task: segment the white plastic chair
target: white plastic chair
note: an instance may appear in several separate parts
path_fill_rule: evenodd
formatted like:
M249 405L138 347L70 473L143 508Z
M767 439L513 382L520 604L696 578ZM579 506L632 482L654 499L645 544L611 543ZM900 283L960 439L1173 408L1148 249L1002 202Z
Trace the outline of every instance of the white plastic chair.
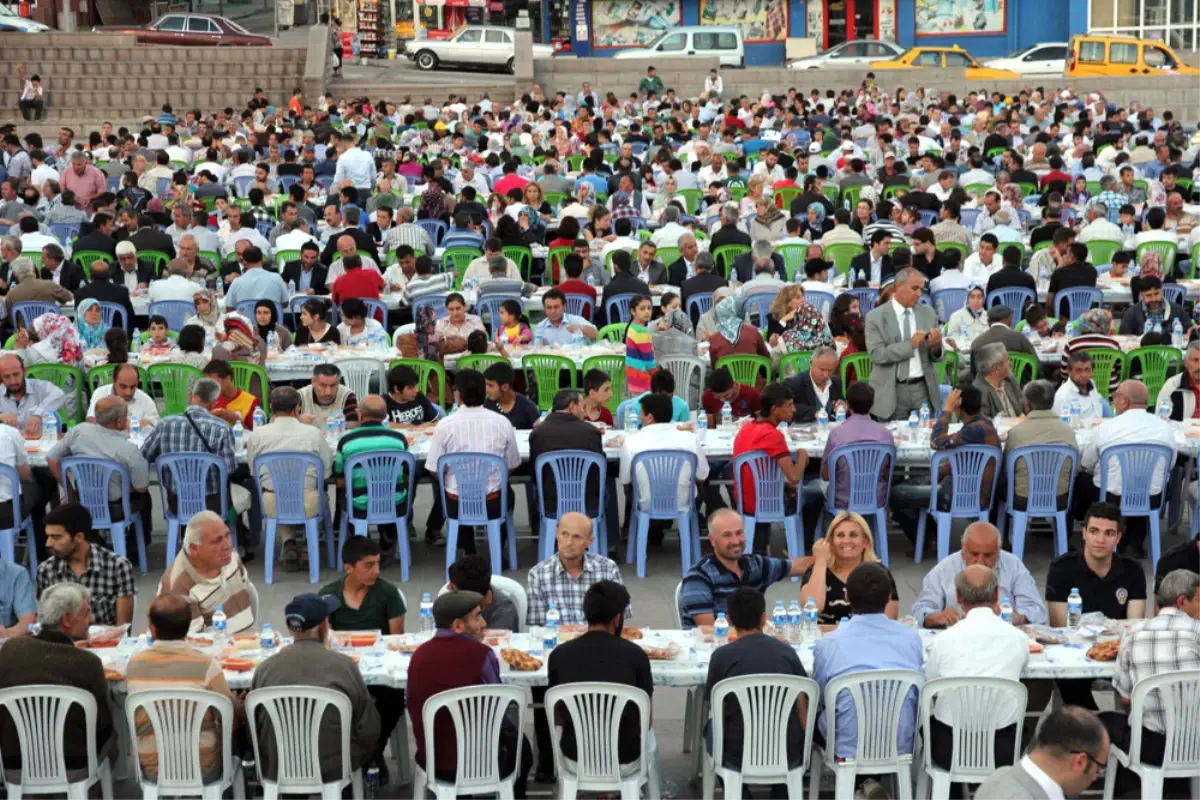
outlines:
M110 800L113 796L113 780L109 760L101 761L98 756L96 738L97 701L90 692L76 687L57 685L31 685L0 690L0 707L7 710L17 731L21 760L21 769L11 771L7 777L7 797L13 800L18 800L24 795L65 794L72 800L86 800L91 787L99 780L103 799ZM86 734L87 766L85 770L74 770L69 774L65 764L63 733L68 712L73 705L79 705L84 713Z
M659 366L671 373L675 380L675 395L685 400L689 409L700 409L700 400L705 386L708 367L708 360L696 357L678 356L664 358L659 361Z
M126 699L125 711L132 742L131 753L136 763L138 751L136 713L141 708L148 717L155 736L158 770L157 781L151 781L144 775L140 765L135 763L134 770L145 800L156 800L160 796L197 796L210 800L220 800L224 791L232 785L234 798L245 798L244 778L240 759L232 755L232 731L234 724L233 704L230 698L207 690L194 688L177 688L169 690L150 690L131 693ZM203 721L210 708L218 712L221 735L221 771L219 780L205 784L200 759L200 738Z
M649 800L657 800L661 797L650 724L650 698L643 690L628 685L598 682L582 682L548 688L544 702L544 711L551 729L555 727L555 711L561 703L574 728L578 760L568 760L563 756L559 735L552 735L554 763L558 779L557 797L574 800L579 791L620 791L623 800L639 800L641 786L646 783ZM635 704L639 710L642 751L637 762L621 765L618 755L621 716L629 703Z
M366 358L354 358L339 361L335 364L341 372L342 380L360 401L372 392L370 387L373 379L381 382L379 394L386 394L386 389L383 385L382 362L376 359Z
M819 685L810 678L785 675L751 675L724 679L714 686L711 697L713 753L703 755L702 797L714 797L715 777L720 776L724 785L724 796L735 800L741 797L743 784L787 784L789 797L795 800L803 799L803 775L810 759L816 711L820 695ZM724 718L725 698L735 696L743 722L741 770L724 767ZM807 698L807 709L803 723L805 732L801 764L795 768L789 768L787 727L796 714L796 703L801 694Z
M896 774L900 798L911 798L913 789L912 771L913 755L899 753L898 736L906 699L913 688L919 690L924 682L924 674L911 670L871 670L841 675L827 684L824 695L827 749L813 744L810 780L810 798L818 798L823 766L836 774L835 800L851 800L854 795L854 779L859 772L866 774ZM836 724L837 698L842 691L849 691L854 701L857 734L855 756L841 761L836 758Z
M1128 754L1115 745L1110 746L1109 757L1139 776L1141 783L1141 797L1162 799L1164 780L1168 778L1189 778L1191 782L1188 797L1200 797L1200 684L1194 671L1172 671L1141 679L1133 688L1130 707L1131 742ZM1157 691L1166 722L1164 758L1161 767L1141 762L1142 734L1146 697ZM1117 769L1115 764L1109 763L1103 797L1109 800L1113 797Z
M253 583L248 581L247 584L251 611L253 620L255 625L260 625L262 621L259 617L259 596L256 588ZM136 615L132 618L139 619Z
M997 717L1012 710L1008 700L1016 704L1016 732L1012 764L1016 764L1020 757L1022 727L1027 703L1027 688L1021 683L1000 678L962 677L936 679L925 684L921 691L919 718L924 741L923 766L919 773L916 796L925 799L928 781L932 776L932 799L948 800L952 783L981 784L996 771L994 747L996 731L1009 723ZM930 727L934 700L950 719L954 735L951 768L947 771L932 764Z
M424 705L422 715L426 744L426 763L415 766L414 797L423 800L428 789L440 800L452 800L462 794L496 793L505 800L513 800L515 779L520 768L519 751L512 774L502 776L498 752L502 721L511 705L517 706L517 731L524 731L525 710L530 701L528 690L522 687L503 685L483 685L459 688L441 692L428 699ZM436 760L433 731L437 713L443 710L448 713L454 726L457 751L457 769L455 782L439 781L434 773Z
M255 689L246 696L245 705L255 756L256 769L266 800L276 800L280 794L320 794L323 800L340 800L344 787L351 784L353 797L359 800L363 797L362 769L352 770L350 749L351 703L347 696L333 689L311 686L287 686ZM319 736L325 710L332 705L340 715L342 770L341 777L327 784L322 780ZM274 781L266 780L262 773L263 757L259 737L257 711L261 708L270 720L276 745L276 776Z

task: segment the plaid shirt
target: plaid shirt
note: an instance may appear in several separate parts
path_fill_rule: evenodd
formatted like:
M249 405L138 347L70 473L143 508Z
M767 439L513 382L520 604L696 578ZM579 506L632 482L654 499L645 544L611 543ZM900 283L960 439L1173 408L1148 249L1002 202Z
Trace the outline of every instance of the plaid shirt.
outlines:
M140 449L147 462L154 463L161 455L183 452L201 452L216 455L224 459L228 472L232 473L237 466L235 458L231 428L228 423L214 416L201 406L191 404L184 413L165 417L153 428ZM220 492L218 474L210 469L206 481L206 493L211 496Z
M118 598L135 596L137 592L132 567L128 560L99 545L91 544L88 568L80 575L75 575L68 560L54 556L41 563L38 568L36 586L38 597L52 585L60 583L76 583L88 589L90 606L96 625L117 625L116 604Z
M582 606L585 593L596 581L607 580L623 583L617 564L606 557L589 551L584 553L584 567L578 578L572 578L563 567L557 554L541 562L528 572L528 595L527 626L544 625L549 603L554 602L560 614L562 624L586 624ZM626 618L631 617L631 608L626 608Z
M725 612L728 598L739 586L751 586L764 593L771 585L784 579L791 573L791 563L788 559L772 558L759 554L745 554L739 559L740 579L713 555L707 556L691 568L683 580L680 591L680 613L684 630L695 626L692 621L693 616Z
M1163 673L1177 671L1200 672L1200 622L1173 607L1161 609L1157 616L1134 629L1121 642L1113 684L1122 697L1129 699L1138 681ZM1144 705L1144 727L1159 733L1165 733L1166 729L1164 710L1159 691L1147 695Z
M1096 198L1096 202L1103 203L1114 217L1119 207L1132 203L1127 194L1110 190L1106 190L1101 192Z

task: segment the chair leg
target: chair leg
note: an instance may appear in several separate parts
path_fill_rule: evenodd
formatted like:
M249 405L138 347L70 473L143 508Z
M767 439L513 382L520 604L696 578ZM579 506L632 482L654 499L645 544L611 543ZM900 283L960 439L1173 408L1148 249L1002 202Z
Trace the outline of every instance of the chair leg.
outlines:
M345 511L342 515L338 525L337 553L342 553L344 548L345 543L348 537L348 519L350 515L349 511Z
M413 762L408 739L408 726L401 721L393 730L390 740L393 758L396 762L396 770L393 777L396 785L404 785L413 782Z
M551 537L553 533L553 528L556 524L556 519L550 519L543 516L539 521L538 554L539 562L550 557L551 553Z
M680 538L680 543L681 559L683 574L686 577L691 567L693 548L692 542L693 536L691 528L692 520L692 514L689 512L680 516L677 521Z
M789 771L786 780L789 800L803 800L804 796L803 775L802 770L797 769Z
M1023 560L1024 548L1028 522L1028 517L1026 513L1013 510L1010 512L1012 519L1011 544L1011 550L1018 560Z
M915 549L914 562L918 564L922 561L925 542L925 538L928 515L928 511L923 509L919 512L919 516Z
M104 800L111 800L114 798L113 783L113 776L111 762L106 759L101 761L98 770L101 789L101 795Z
M637 526L636 543L637 551L636 555L637 559L637 574L639 578L644 578L646 565L648 532L650 519L648 514L641 512L635 511L635 517Z
M1113 764L1106 771L1103 795L1104 800L1110 800L1114 797L1117 765Z
M920 766L916 768L918 773L915 797L919 800L927 800L929 788L929 773L925 768ZM914 759L917 757L914 752Z
M501 540L501 521L496 520L487 522L487 534L491 563L492 574L502 574L503 570L503 562Z
M38 566L37 553L37 549L35 545L35 533L31 517L26 519L23 526L26 534L26 544L29 562L29 566L31 575L36 575Z
M726 799L737 800L742 797L742 786L741 773L733 770L725 770L722 775L724 786L724 795ZM706 794L705 797L712 797Z
M626 564L634 564L636 549L636 520L638 516L635 503L631 508L630 516L627 520L627 541Z
M310 584L315 584L319 581L320 561L320 551L319 540L320 534L319 521L315 519L308 519L305 523L305 530L306 542L309 559Z
M114 536L119 535L123 540L125 537L125 532L128 526L132 525L136 541L138 555L139 569L142 574L147 574L146 544L144 538L144 528L142 524L142 519L140 514L132 514L132 521L124 523L119 534L114 532Z
M999 502L997 514L998 530L1001 536L1001 541L1003 541L1007 524L1007 505L1005 501L1001 500Z
M788 558L796 558L804 555L803 535L803 528L798 518L794 516L790 516L785 519L784 523L788 554ZM798 581L798 578L794 577L793 582Z
M180 527L178 518L167 518L168 534L166 554L166 568L170 567L177 553L179 530ZM10 556L9 560L12 560Z
M426 794L426 778L424 770L419 767L415 768L415 775L413 781L413 797L417 800L425 800Z
M266 520L266 532L264 547L264 566L265 580L267 584L273 583L273 573L275 554L277 527L277 522L275 518L268 517Z
M888 542L887 529L886 510L880 509L875 512L876 520L876 533L874 534L876 550L885 568L888 564ZM819 533L814 531L814 538Z
M1140 771L1141 787L1141 796L1145 798L1163 798L1164 779L1162 771L1156 768L1143 767Z
M406 517L399 517L396 522L397 536L397 545L401 563L401 578L402 582L407 582L409 578L409 572L411 561L411 552L409 540L409 525Z
M939 514L937 520L937 557L939 562L946 558L948 554L951 531L952 518L947 514Z
M708 798L713 798L715 795L715 777L712 760L706 754L703 759L701 780L702 784L702 792L701 797Z
M559 778L558 796L564 800L576 800L578 793L578 783L576 780L567 778Z
M334 551L335 545L335 534L332 521L328 514L328 510L326 509L321 512L318 526L316 528L317 533L316 538L317 547L315 554L319 558L320 550L319 545L321 536L322 526L324 527L326 534L326 552L327 564L330 569L336 568L334 562L341 549L339 549L336 555Z
M1152 565L1152 569L1156 569L1160 554L1161 546L1161 532L1160 517L1156 512L1152 512L1149 517L1150 550Z
M951 787L951 782L949 772L937 771L932 776L932 800L949 800ZM921 795L922 799L925 796Z
M856 773L854 769L841 767L835 770L835 800L851 800L854 796L854 788Z
M756 517L749 515L743 517L746 542L745 552L750 553L755 552L754 547L754 542L757 526Z
M456 556L459 533L459 524L457 520L447 519L446 565L447 573Z
M505 522L507 527L508 538L508 542L507 546L509 562L509 568L513 570L517 569L518 565L517 557L516 542L515 515L511 510Z
M809 800L818 800L823 767L823 753L821 748L814 746L810 754Z

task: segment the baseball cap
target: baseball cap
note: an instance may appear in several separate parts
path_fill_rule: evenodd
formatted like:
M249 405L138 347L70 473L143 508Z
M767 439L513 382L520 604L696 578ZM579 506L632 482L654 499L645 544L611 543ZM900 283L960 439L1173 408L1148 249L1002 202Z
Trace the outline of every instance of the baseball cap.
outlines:
M481 606L484 596L476 592L461 590L453 590L439 596L434 602L432 611L436 628L450 628L455 620L464 618L476 607Z
M998 304L991 307L988 311L987 317L989 322L1000 322L1013 316L1013 312L1011 308L1003 304Z
M295 596L285 607L285 617L288 628L294 632L302 632L310 630L319 625L341 606L339 599L334 595L320 595L313 593L306 593Z
M816 154L821 152L821 144L815 141L810 144L808 150L810 154Z

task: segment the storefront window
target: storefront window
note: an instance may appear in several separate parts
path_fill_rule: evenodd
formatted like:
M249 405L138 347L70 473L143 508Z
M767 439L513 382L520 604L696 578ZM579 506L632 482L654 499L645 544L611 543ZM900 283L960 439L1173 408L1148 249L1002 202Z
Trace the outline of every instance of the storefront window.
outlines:
M1090 0L1089 18L1090 22L1089 31L1093 34L1107 34L1163 41L1179 51L1194 52L1200 47L1200 29L1197 24L1200 19L1200 0Z

